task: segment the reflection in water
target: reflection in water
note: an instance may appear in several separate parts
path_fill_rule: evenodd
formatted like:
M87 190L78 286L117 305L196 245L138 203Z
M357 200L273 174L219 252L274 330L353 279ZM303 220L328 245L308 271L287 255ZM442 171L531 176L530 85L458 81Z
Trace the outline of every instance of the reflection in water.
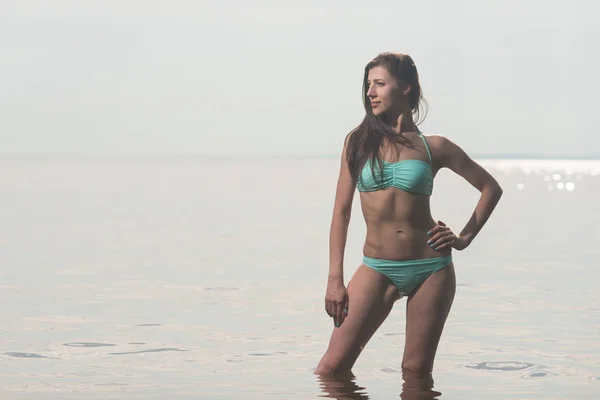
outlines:
M342 400L366 400L370 398L365 391L365 388L360 386L355 383L356 377L351 372L347 374L333 376L329 375L323 375L317 376L320 382L320 386L324 394L319 397L328 398Z
M320 397L341 400L366 400L370 398L365 388L356 383L356 378L351 372L345 375L329 376L322 375L318 377L320 383L320 387L323 393ZM399 397L403 400L438 400L441 393L433 390L434 381L431 374L419 374L407 370L403 370L403 378L402 391Z
M402 392L400 396L402 400L431 400L438 399L441 393L433 390L434 381L431 373L425 374L420 374L406 370L403 370L403 383Z

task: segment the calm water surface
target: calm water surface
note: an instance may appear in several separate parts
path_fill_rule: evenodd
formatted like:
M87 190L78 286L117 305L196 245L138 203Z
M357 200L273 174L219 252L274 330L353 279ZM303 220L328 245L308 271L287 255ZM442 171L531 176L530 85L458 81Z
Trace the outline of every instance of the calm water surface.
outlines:
M0 160L0 393L3 399L303 399L334 398L373 399L395 398L486 399L600 399L599 207L600 189L600 161L524 161L488 160L482 162L502 184L506 194L486 227L467 251L454 253L458 285L456 298L439 349L432 380L402 375L401 363L404 338L404 300L400 300L354 367L355 378L322 381L310 373L325 350L333 325L322 307L327 273L328 232L338 167L338 159L62 160ZM437 176L432 203L433 214L458 232L469 219L479 193L447 170ZM346 282L360 262L365 229L356 200L346 255Z

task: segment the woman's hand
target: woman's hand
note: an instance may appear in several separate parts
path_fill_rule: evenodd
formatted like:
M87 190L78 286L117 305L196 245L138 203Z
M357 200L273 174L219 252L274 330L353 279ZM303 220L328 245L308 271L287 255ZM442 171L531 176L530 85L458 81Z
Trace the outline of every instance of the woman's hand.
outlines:
M325 308L328 315L334 319L334 324L336 327L340 327L348 313L348 298L347 291L341 279L330 278L328 282L325 300Z
M431 247L437 251L441 250L445 248L451 247L457 250L462 250L466 248L469 244L464 238L458 237L452 232L450 228L446 226L444 222L438 220L438 224L429 231L428 234L430 238L427 243Z

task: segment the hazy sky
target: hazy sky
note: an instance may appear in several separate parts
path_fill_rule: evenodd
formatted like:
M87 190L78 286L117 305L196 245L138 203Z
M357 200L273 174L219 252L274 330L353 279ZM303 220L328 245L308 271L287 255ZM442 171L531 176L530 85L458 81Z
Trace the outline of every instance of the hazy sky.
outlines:
M338 155L344 136L362 120L361 84L364 65L383 50L411 53L419 70L423 91L430 107L422 131L448 136L474 156L497 155L600 158L600 112L597 108L600 66L600 3L590 0L470 0L446 1L264 0L128 1L0 0L0 153L59 152L90 154L213 154Z

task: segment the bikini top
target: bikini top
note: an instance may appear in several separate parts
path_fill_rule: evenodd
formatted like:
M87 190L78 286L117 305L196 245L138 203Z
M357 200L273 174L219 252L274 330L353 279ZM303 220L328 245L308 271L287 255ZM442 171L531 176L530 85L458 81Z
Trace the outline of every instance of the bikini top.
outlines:
M382 190L391 187L395 187L410 193L431 196L433 188L433 172L431 168L431 154L426 141L423 135L419 133L419 137L422 139L428 154L430 163L424 161L411 159L394 162L390 162L383 160L383 172L382 177L380 174L379 165L375 162L375 172L371 166L371 161L367 161L361 172L359 179L357 183L357 187L360 192L366 192ZM378 179L374 179L374 171Z

